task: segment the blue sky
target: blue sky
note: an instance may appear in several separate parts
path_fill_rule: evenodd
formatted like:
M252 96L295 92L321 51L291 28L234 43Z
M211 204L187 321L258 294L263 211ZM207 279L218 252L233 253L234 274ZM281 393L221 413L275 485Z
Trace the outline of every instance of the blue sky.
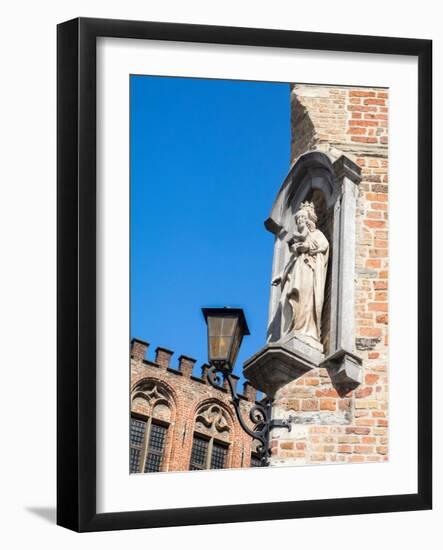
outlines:
M263 223L270 211L272 203L289 167L290 139L289 84L274 83L140 76L130 76L131 104L131 336L148 341L152 347L148 356L152 358L157 345L175 351L171 366L175 367L179 355L184 354L198 359L194 374L200 375L200 365L207 360L206 327L200 307L243 307L252 334L244 339L235 371L240 374L243 361L262 347L265 341L273 246L273 236L265 230Z

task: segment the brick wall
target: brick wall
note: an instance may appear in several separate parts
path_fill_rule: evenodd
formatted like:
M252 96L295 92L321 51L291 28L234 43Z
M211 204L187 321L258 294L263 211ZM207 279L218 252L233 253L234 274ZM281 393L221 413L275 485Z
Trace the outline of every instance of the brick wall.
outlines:
M326 369L317 369L281 389L277 396L276 417L291 413L297 420L290 433L280 430L273 431L273 465L336 462L380 462L388 459L388 137L388 91L383 89L322 86L293 84L291 89L292 135L291 143L292 161L308 150L318 149L337 159L343 152L362 167L362 175L357 206L355 283L356 287L355 330L355 350L363 359L363 382L356 391L340 396L332 385Z
M234 468L249 467L251 456L251 439L241 428L236 418L229 393L226 388L215 388L209 384L204 373L206 366L201 367L202 376L193 376L195 360L183 355L179 357L177 362L173 361L173 352L164 348L156 348L153 361L146 358L148 343L135 339L131 346L131 412L143 418L152 417L164 422L168 426L162 471L187 471L189 467L194 431L205 433L206 427L197 421L197 413L208 405L214 404L223 409L227 426L217 437L228 444L227 467ZM241 398L241 404L245 417L255 402L256 390L246 383ZM166 398L167 405L160 399L155 407L143 396L143 384L151 391L160 391Z

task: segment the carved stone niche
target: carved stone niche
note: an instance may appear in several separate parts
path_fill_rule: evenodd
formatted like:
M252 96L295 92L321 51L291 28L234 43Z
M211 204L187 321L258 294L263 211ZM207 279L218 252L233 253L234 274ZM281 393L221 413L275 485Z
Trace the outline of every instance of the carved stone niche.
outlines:
M333 384L340 395L346 394L361 383L361 358L354 352L355 281L356 204L361 171L359 166L343 155L333 163L325 153L314 151L302 155L293 166L278 192L269 217L265 222L265 226L275 237L272 273L272 281L283 271L291 256L288 244L296 229L295 215L305 200L314 203L318 229L323 233L329 243L329 255L321 320L320 341L298 333L284 334L283 328L284 314L281 302L282 289L280 285L271 286L267 344L244 363L244 375L253 386L271 396L280 388L314 368L321 367L327 368Z

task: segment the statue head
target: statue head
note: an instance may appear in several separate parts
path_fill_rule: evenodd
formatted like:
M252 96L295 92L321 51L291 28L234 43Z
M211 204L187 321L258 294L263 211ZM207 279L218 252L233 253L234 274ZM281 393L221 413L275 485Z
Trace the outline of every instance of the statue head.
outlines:
M305 225L312 231L316 228L317 216L315 212L315 208L313 202L306 201L302 202L298 210L295 215L295 219L299 230Z

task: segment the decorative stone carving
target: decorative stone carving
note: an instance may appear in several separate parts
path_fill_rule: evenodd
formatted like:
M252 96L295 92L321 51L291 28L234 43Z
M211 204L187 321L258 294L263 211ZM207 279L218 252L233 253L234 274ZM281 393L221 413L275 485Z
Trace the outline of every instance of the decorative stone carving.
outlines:
M219 439L225 440L229 439L230 426L227 412L222 407L215 403L209 403L200 408L196 416L196 430L202 433L204 433L211 437L215 436Z
M161 384L154 380L145 380L138 384L132 392L132 402L142 413L150 415L166 420L170 420L170 397L166 389Z
M244 363L244 374L253 386L271 396L281 387L312 369L320 366L327 368L333 383L339 393L343 394L356 387L361 381L361 360L355 352L354 322L355 222L356 201L360 179L360 167L343 155L332 164L328 156L319 150L303 154L292 167L278 194L265 225L275 236L267 345Z
M229 426L227 414L223 408L216 404L210 403L201 408L197 414L196 418L196 422L202 423L205 427L214 432L218 432L229 431Z

